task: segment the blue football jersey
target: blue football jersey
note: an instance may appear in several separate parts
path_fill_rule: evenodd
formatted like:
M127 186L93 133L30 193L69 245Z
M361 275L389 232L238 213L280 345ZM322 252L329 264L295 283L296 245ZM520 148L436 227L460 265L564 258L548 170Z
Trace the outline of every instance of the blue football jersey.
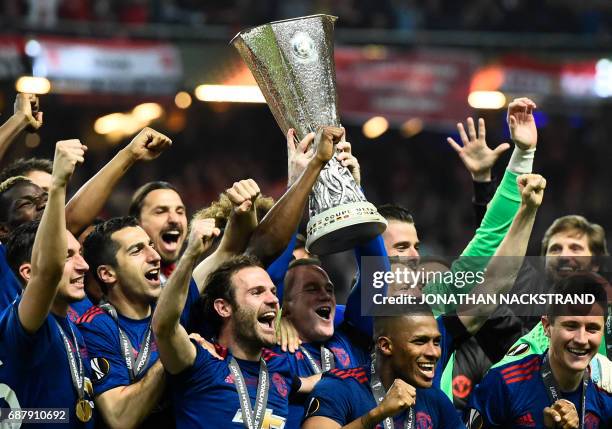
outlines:
M520 360L504 365L492 368L473 392L469 400L466 410L466 420L469 427L535 428L543 427L543 409L551 405L541 374L542 361L545 354L539 355L530 355ZM596 387L590 380L587 386L585 421L584 429L612 428L612 396ZM561 396L574 404L580 417L582 406L581 402L583 383L573 392L561 392Z
M44 427L71 428L94 428L94 418L86 423L81 423L77 418L75 412L78 396L72 382L70 367L64 341L59 331L57 322L69 340L73 353L76 353L72 332L76 335L78 351L82 360L86 378L90 377L89 362L84 340L76 326L66 317L60 317L50 314L37 332L31 335L25 331L18 317L19 298L0 313L0 385L5 385L5 389L0 389L0 408L63 408L69 411L69 423L50 424ZM93 399L86 394L86 399Z
M6 250L4 245L0 243L0 312L11 305L12 302L21 294L22 286L9 266L6 259Z
M194 365L177 375L170 376L177 428L205 428L244 429L238 391L228 365L232 355L226 351L222 352L223 360L217 359L200 346L196 345L197 350ZM270 381L267 404L262 429L284 429L288 414L288 403L290 395L300 388L300 380L291 375L286 355L281 355L265 349L262 355L266 363ZM260 362L242 360L235 358L243 374L252 406L254 407L259 376Z
M341 425L346 425L364 415L377 406L370 387L370 369L368 365L346 370L334 369L326 373L315 387L307 402L305 419L314 416L326 417L335 421ZM452 404L442 391L436 388L423 389L416 388L416 402L414 406L415 418L415 427L420 429L457 428L464 428ZM394 417L394 428L402 428L408 412L404 412ZM376 429L382 429L382 423L376 425Z

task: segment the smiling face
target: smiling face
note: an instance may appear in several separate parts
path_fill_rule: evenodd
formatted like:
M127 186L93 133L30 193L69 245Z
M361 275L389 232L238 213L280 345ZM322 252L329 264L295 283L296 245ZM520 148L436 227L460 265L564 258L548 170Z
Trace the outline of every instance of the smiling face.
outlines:
M26 181L20 181L2 195L2 204L4 212L2 215L6 220L2 225L1 230L1 238L6 239L7 234L20 225L30 221L40 219L44 210L47 200L47 193L38 186L33 183Z
M564 374L581 373L586 369L598 350L603 336L604 322L603 309L598 305L594 305L589 315L583 316L557 316L551 324L546 316L542 318L542 323L546 333L550 338L549 355L553 369L560 368L561 376Z
M325 342L334 335L334 321L336 306L334 287L327 274L321 267L314 265L298 265L290 270L287 275L287 286L285 292L284 314L294 325L303 341L308 342Z
M74 236L70 232L66 231L68 248L67 256L62 278L58 290L56 299L61 299L67 303L71 303L79 301L85 298L85 293L84 280L89 268L81 253L81 246Z
M257 348L273 346L276 342L275 320L279 310L279 303L276 293L276 287L265 270L259 267L248 267L240 270L232 275L231 280L234 295L235 303L232 307L232 313L229 321L236 336L239 341Z
M146 303L151 303L155 301L161 292L160 279L160 257L153 246L153 242L142 228L133 226L120 229L112 234L111 239L119 246L116 255L116 266L111 268L111 277L107 277L102 273L101 278L109 278L117 283L110 290L109 295L116 293L113 289L120 288L123 295L130 300Z
M419 255L419 247L420 243L414 223L396 220L390 220L386 229L383 235L383 239L388 256L404 256L414 258L418 263Z
M182 247L187 235L187 220L185 207L178 193L171 189L157 189L148 193L146 197L144 198L139 220L141 226L148 233L152 240L157 251L161 257L164 263L172 263L178 260Z
M414 315L412 316L394 317L393 325L388 330L387 338L389 342L387 355L388 353L395 376L416 387L425 388L431 387L434 378L436 364L441 355L440 341L441 337L436 320L432 315ZM381 337L378 342L381 348Z
M570 230L561 231L551 236L546 251L546 259L545 266L547 277L553 283L578 271L590 271L593 269L592 260L593 255L589 246L588 238L587 234L575 229L568 229Z

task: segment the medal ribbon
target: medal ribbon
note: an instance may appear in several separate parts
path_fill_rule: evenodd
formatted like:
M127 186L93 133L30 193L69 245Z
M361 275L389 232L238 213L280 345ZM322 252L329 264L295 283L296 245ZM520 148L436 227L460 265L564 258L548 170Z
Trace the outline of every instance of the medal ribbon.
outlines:
M269 376L265 361L261 357L260 362L259 378L256 395L255 412L252 408L246 384L241 370L234 357L232 357L229 362L228 366L234 378L237 391L238 391L243 421L243 424L249 429L261 429L264 419L268 400L269 382Z
M554 378L548 357L548 352L544 356L542 363L541 372L542 379L546 389L549 399L552 404L561 399L561 390L558 385L558 384ZM580 418L579 428L583 429L584 427L586 403L586 395L589 379L589 375L585 369L583 379L583 386L581 398L581 406L582 406Z
M321 356L321 361L323 368L318 365L316 361L306 348L300 345L300 349L305 356L308 360L315 374L319 374L323 372L326 372L336 367L333 353L328 349L321 344L320 350Z
M371 360L371 369L370 386L377 405L380 405L387 393L380 379L376 373L375 368L376 362L374 354ZM414 429L415 425L415 417L414 408L410 407L407 412L407 416L404 422L404 429ZM388 417L383 420L383 425L384 429L394 429L393 417Z
M69 340L66 334L57 320L55 321L63 341L67 355L73 385L80 401L84 398L84 369L83 362L79 353L77 340L74 332L71 326L69 326L73 339L77 357L73 351Z
M122 328L119 324L118 315L116 310L110 303L106 303L99 306L117 323L120 339L121 347L126 365L130 376L130 382L133 382L145 369L150 359L151 340L152 336L151 321L148 323L147 332L143 345L134 360L134 358L131 352L132 344Z

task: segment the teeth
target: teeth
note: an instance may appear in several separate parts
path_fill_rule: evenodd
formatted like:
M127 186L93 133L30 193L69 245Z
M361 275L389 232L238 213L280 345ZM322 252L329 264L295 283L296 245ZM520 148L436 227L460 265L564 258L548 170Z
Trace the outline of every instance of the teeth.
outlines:
M585 355L589 352L586 350L582 350L578 349L568 348L568 352L569 351L574 354L581 355Z

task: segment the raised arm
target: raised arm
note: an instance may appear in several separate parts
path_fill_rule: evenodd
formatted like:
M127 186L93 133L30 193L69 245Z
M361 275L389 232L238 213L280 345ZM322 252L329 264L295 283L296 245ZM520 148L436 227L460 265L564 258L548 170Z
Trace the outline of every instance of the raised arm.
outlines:
M52 184L49 190L47 203L38 228L32 250L30 279L23 293L18 309L19 319L25 330L30 333L35 333L41 327L48 315L62 276L67 253L67 237L64 206L66 195L66 185L74 170L77 163L83 163L86 147L78 140L59 141L56 145L52 176Z
M250 240L247 252L256 256L262 261L265 266L272 262L286 247L298 225L307 202L309 194L321 171L334 154L334 146L339 143L344 133L343 128L333 127L321 127L315 135L309 134L295 147L294 142L294 132L291 128L287 133L288 148L299 152L308 158L312 154L304 170L298 178L272 208L257 227ZM314 147L311 151L309 148L314 139Z
M208 274L214 270L224 261L232 257L242 254L245 250L252 233L257 225L257 219L255 205L255 201L260 194L260 190L256 182L252 178L234 183L232 187L226 190L226 194L232 204L232 211L219 246L212 254L203 261L199 263L193 271L193 277L201 294Z
M37 96L33 94L17 93L14 105L14 113L0 128L0 161L9 147L24 130L29 129L33 131L39 129L42 125L42 120L43 114L39 109L39 101Z
M507 293L513 286L517 275L522 265L537 212L538 208L541 204L546 184L546 180L540 175L521 175L517 182L522 198L520 207L506 236L487 266L483 284L478 285L472 290L472 294L498 294ZM469 332L473 334L477 332L498 306L494 302L475 306L460 306L457 312L461 321Z
M82 186L66 205L66 216L68 229L76 236L92 223L94 219L102 209L116 185L134 163L140 161L150 161L155 159L173 143L167 136L147 127L140 131L128 145L117 153L104 167Z
M214 226L214 219L203 219L192 222L188 246L179 263L163 289L154 312L152 325L158 347L160 359L166 371L172 374L177 374L192 365L196 356L195 346L191 342L187 332L180 323L180 317L187 299L190 279L194 265L200 256L211 246L213 238L220 234L220 230Z

